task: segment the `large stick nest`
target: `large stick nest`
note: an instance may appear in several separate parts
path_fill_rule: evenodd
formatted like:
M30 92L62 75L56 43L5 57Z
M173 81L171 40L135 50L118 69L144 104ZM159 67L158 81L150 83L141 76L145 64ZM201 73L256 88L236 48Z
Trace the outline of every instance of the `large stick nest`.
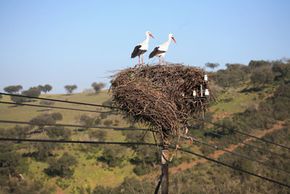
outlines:
M163 138L167 138L171 135L179 135L181 129L185 128L190 117L206 110L209 99L205 97L201 97L201 84L203 89L208 88L208 84L204 79L205 72L201 69L194 67L186 66L178 64L171 64L169 65L154 65L152 66L146 65L139 67L129 68L121 71L115 75L111 82L112 84L111 88L113 97L113 101L127 117L132 118L136 121L143 122L160 131ZM195 89L197 97L192 96Z

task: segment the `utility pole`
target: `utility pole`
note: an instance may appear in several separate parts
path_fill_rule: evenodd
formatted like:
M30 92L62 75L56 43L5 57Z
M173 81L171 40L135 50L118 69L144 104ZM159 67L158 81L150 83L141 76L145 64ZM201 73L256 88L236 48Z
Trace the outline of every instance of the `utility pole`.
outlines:
M162 176L161 189L161 193L164 194L168 194L169 181L168 164L169 158L169 154L168 145L166 144L164 144L162 148L161 155L161 169L163 177Z

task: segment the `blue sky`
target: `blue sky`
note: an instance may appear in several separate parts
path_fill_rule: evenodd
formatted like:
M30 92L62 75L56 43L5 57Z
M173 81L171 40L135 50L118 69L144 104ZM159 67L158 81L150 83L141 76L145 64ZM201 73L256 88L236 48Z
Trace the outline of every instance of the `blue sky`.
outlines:
M174 34L178 44L172 44L166 57L167 61L178 62L202 67L206 62L216 62L222 65L226 63L241 63L246 64L253 59L274 60L290 56L290 1L284 0L221 0L217 1L209 0L176 0L158 1L154 0L140 1L126 0L118 1L102 0L104 1L54 0L41 1L37 0L0 0L0 89L8 85L21 84L26 88L40 84L50 83L54 88L53 93L64 93L63 86L67 84L77 84L80 91L90 86L93 81L101 81L109 83L108 77L118 70L131 66L138 61L129 59L134 46L145 38L144 31L149 30L157 37L150 42L150 49L166 40L169 32Z

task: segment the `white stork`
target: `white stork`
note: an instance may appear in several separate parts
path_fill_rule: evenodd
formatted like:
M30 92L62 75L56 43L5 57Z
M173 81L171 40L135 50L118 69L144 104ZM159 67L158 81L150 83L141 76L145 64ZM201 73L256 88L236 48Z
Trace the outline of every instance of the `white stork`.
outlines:
M173 34L170 33L168 36L168 40L164 43L154 48L154 50L150 53L149 58L152 58L156 56L159 57L159 63L162 63L160 62L165 60L164 59L165 54L167 51L172 40L173 40L175 44L176 42L176 41L173 35ZM162 61L161 59L162 57Z
M131 58L136 58L134 57L138 56L138 61L140 65L140 57L141 55L142 63L143 65L144 61L143 54L148 50L149 40L151 38L149 37L154 38L153 34L149 31L145 31L146 39L142 42L136 46L135 47L131 55Z

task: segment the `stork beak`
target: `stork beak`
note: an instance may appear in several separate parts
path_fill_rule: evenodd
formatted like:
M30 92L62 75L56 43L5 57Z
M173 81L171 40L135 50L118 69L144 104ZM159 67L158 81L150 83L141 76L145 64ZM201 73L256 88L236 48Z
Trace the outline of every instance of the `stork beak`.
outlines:
M149 36L152 38L154 38L153 34L150 33Z
M172 39L174 42L175 44L176 42L176 41L174 37L172 37Z

